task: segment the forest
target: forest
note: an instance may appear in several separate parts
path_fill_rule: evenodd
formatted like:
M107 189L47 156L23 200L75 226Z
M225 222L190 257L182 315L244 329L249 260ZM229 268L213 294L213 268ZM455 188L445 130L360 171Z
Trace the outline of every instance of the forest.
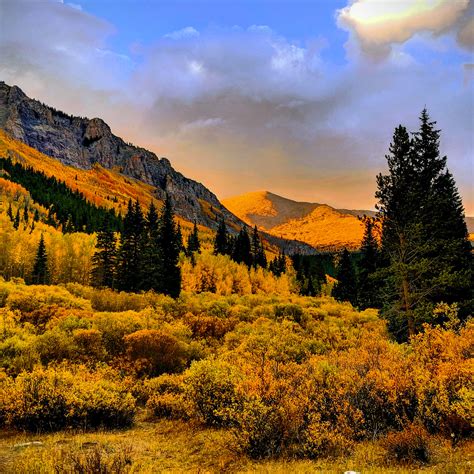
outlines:
M474 396L473 256L465 222L463 206L446 159L439 152L440 132L425 110L421 113L419 129L411 135L404 126L396 127L387 156L387 172L376 177L377 218L364 217L365 232L360 250L288 256L269 246L256 227L233 230L222 219L215 233L193 223L184 227L174 214L172 199L145 202L131 196L122 215L89 202L83 194L39 172L4 158L0 185L0 424L7 438L0 438L0 470L7 472L91 472L112 473L204 470L212 472L342 472L349 469L365 472L399 472L422 468L436 472L471 472Z

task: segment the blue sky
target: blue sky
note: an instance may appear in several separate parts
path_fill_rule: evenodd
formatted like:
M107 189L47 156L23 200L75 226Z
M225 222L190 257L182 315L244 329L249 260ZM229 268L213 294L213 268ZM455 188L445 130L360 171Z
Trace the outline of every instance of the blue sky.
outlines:
M140 1L44 0L2 0L0 4L0 80L21 86L27 94L75 115L103 117L118 135L167 157L179 171L204 183L221 198L263 188L294 199L325 203L344 208L370 208L374 206L375 175L385 169L385 156L394 127L401 123L415 131L419 113L425 105L443 131L441 147L460 187L467 213L474 216L473 167L474 2L470 0L308 0L304 1L246 0Z

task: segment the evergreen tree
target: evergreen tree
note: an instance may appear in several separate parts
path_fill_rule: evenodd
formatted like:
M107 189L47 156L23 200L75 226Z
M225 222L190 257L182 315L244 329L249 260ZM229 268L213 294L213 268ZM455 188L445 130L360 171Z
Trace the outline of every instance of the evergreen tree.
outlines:
M7 210L7 215L12 223L14 220L12 208L11 204L10 202Z
M152 289L156 291L160 290L161 280L161 253L159 239L159 216L154 202L151 202L145 221L145 231L146 235L144 241L143 257L141 279L141 289L147 290Z
M18 230L20 223L20 211L18 208L13 222L13 226L15 230Z
M252 262L255 269L259 266L263 268L267 268L267 261L262 241L261 240L256 225L254 226L252 237Z
M180 252L185 251L185 249L183 241L183 237L180 223L178 222L177 230L177 234L176 236Z
M446 157L441 157L439 151L440 133L424 109L420 118L420 128L411 142L407 137L405 128L403 134L399 133L400 127L396 130L387 160L389 167L389 175L377 177L378 189L376 195L379 201L378 206L382 220L382 273L386 278L386 292L383 313L389 321L389 327L396 336L402 340L416 332L424 321L433 322L433 307L440 302L460 302L461 318L472 312L472 260L462 204L453 179L446 167Z
M187 251L188 255L192 255L195 252L200 253L200 243L198 235L198 230L196 222L194 222L193 231L189 234L187 244Z
M181 271L178 265L179 261L179 256L180 246L178 241L177 230L174 221L174 214L170 196L167 194L159 221L159 243L161 255L161 274L160 287L158 291L175 298L179 296L181 288Z
M341 255L337 269L336 276L337 281L332 292L334 298L339 301L349 301L352 305L357 305L357 285L356 276L350 254L345 248Z
M374 233L374 227L375 223L373 218L365 217L364 222L365 228L364 235L361 246L361 255L357 264L358 270L358 303L360 309L379 307L379 286L376 277L376 273L378 265L379 255L378 243Z
M114 288L115 282L115 274L117 259L117 242L115 234L106 223L101 231L97 232L97 237L96 250L92 258L92 263L93 267L92 271L91 280L92 285L96 287L105 287Z
M23 212L23 221L28 224L29 218L28 206L25 204Z
M242 228L239 233L235 241L232 255L232 259L238 263L245 263L249 268L252 264L252 259L251 244L249 236L246 228Z
M214 242L214 254L216 255L220 254L224 255L229 253L229 238L226 226L224 219L221 219L216 234Z
M285 252L280 252L278 256L277 256L270 262L269 266L269 270L276 276L280 276L284 273L286 272L286 257L284 253ZM300 274L303 275L303 273Z
M121 234L120 244L117 267L117 285L118 289L126 291L138 291L142 286L142 266L144 233L144 220L140 204L138 200L134 204L129 199L127 213L124 220L124 228Z
M36 208L35 210L33 220L35 221L33 222L38 222L40 219L39 212Z
M48 261L47 253L43 235L41 235L40 241L38 247L34 263L32 275L32 284L46 284L49 282Z

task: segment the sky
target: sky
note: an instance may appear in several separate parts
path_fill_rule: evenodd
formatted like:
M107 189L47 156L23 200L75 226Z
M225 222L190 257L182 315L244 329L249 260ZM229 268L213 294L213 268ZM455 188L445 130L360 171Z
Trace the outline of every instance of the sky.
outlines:
M395 127L401 124L416 132L419 114L425 106L442 131L441 146L462 195L467 215L474 215L474 0L72 0L0 0L0 80L20 86L28 95L73 115L103 118L118 136L169 158L176 169L208 186L220 199L255 190L267 190L297 200L325 203L341 208L368 209L374 208L375 175L386 170L385 156Z

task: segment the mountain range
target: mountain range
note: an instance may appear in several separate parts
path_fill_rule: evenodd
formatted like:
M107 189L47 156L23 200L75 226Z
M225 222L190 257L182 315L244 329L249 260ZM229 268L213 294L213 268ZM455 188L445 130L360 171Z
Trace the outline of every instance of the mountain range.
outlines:
M132 145L114 134L109 126L100 117L91 119L69 115L29 97L18 86L10 86L0 80L0 138L0 151L50 175L60 176L73 187L82 191L89 200L114 202L123 208L129 198L140 198L146 204L153 199L162 201L166 193L171 196L177 215L189 224L194 222L208 229L215 230L220 220L224 219L232 232L236 232L245 224L258 227L270 246L279 247L288 253L311 253L317 250L332 250L344 247L355 249L359 246L363 233L363 225L359 218L363 215L373 215L374 211L364 210L336 209L326 204L294 201L266 191L255 192L219 201L215 194L200 183L186 177L174 169L169 160L140 147ZM474 232L474 218L466 218L470 233Z

